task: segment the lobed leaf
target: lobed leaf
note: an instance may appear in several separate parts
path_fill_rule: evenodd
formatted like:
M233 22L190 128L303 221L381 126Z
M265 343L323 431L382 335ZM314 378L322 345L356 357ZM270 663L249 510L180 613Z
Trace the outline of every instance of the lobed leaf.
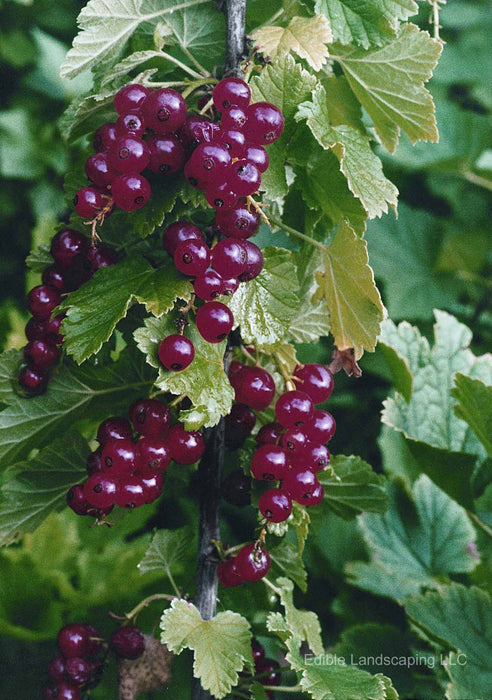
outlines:
M320 71L328 56L328 50L327 45L333 40L330 25L325 16L319 14L312 17L293 17L286 27L267 25L252 32L252 38L262 54L274 60L292 52L297 54L300 58L305 59L315 71Z

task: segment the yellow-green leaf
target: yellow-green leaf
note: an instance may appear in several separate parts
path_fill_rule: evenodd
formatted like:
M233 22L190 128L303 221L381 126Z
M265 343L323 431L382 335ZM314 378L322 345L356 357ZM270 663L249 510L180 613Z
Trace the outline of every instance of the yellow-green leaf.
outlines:
M332 34L329 21L324 15L319 14L312 17L293 17L287 27L269 26L257 29L251 34L255 44L263 54L273 59L283 56L291 52L296 53L299 57L305 59L316 71L320 71L328 56L328 50L326 45L332 41Z

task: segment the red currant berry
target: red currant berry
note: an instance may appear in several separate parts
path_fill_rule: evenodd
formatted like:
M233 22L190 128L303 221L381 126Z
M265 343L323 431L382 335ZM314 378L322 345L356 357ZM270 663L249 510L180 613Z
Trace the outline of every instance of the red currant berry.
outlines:
M125 626L118 629L112 633L110 640L110 645L113 650L120 658L129 659L137 659L145 652L145 639L141 630L134 626Z
M250 196L258 190L261 184L261 174L254 164L243 158L234 162L228 173L227 181L231 189L240 196L245 197Z
M255 669L261 684L269 686L279 686L281 682L281 676L279 672L279 664L274 660L266 657Z
M57 700L81 700L81 692L79 688L71 683L63 681L56 685L53 696Z
M100 446L97 450L89 454L86 461L86 471L89 476L93 474L100 473L104 471L101 459L102 450Z
M84 484L78 484L71 487L66 494L66 502L73 512L80 516L84 516L88 514L91 507L84 495Z
M85 187L78 190L73 201L75 211L80 217L92 219L99 214L104 207L107 200L105 199L103 191L94 187Z
M252 410L243 404L237 403L232 406L231 412L225 418L225 442L226 446L232 449L237 449L242 446L247 437L251 434L256 422L256 417Z
M287 520L292 511L292 500L288 493L280 488L273 488L266 491L260 496L259 503L259 510L264 517L271 522L278 523Z
M84 486L84 497L94 508L106 510L112 506L116 501L119 486L116 479L106 473L98 473L90 476Z
M326 468L330 461L330 454L326 446L313 443L309 443L302 452L302 463L304 467L315 472L320 471Z
M86 647L86 652L85 656L91 658L96 657L99 653L102 647L102 639L101 632L96 628L89 624L84 625L88 636L88 641Z
M50 265L43 270L42 277L42 283L58 290L59 291L63 291L66 283L63 272L55 265Z
M107 151L118 138L118 134L115 123L106 123L98 128L94 135L93 144L94 151L101 152Z
M66 659L85 656L87 651L88 635L86 627L84 625L76 623L70 623L60 629L57 639L58 647L62 656Z
M227 182L218 184L214 183L208 183L205 188L205 196L210 206L217 210L222 209L226 209L236 206L238 199L237 194L232 190Z
M169 408L156 399L142 399L133 403L130 407L130 417L136 431L140 434L148 437L152 436L159 437L164 437L170 428L171 414Z
M223 112L220 125L222 131L237 130L243 130L246 124L247 119L246 108L242 108L236 105L231 105L227 110Z
M246 366L236 360L232 360L229 366L228 373L228 377L231 384L235 389L240 382L240 378L243 372L246 368Z
M215 225L222 235L232 238L241 239L247 239L254 235L258 230L260 223L260 215L254 210L249 210L246 205L244 200L240 199L238 205L231 209L223 209L215 213Z
M169 444L173 460L179 464L186 465L194 464L202 457L205 447L205 442L201 431L186 431L180 422L171 428L169 432Z
M162 493L164 484L164 479L162 474L143 474L140 476L143 489L144 503L147 504L153 503Z
M230 152L231 156L236 158L243 157L243 153L245 148L245 137L242 131L232 129L228 130L220 130L213 142L225 147Z
M136 210L144 206L150 197L151 192L151 188L147 179L138 173L133 173L120 175L113 181L112 188L112 194L116 205L124 211L131 211Z
M201 335L207 342L214 343L218 343L225 339L232 329L234 322L234 318L232 313L228 307L220 302L212 301L204 304L198 311L196 315L196 322L197 328Z
M246 269L239 277L240 282L247 282L257 277L261 272L263 265L263 255L260 249L254 244L248 240L244 240L243 243L246 251L247 257Z
M294 379L298 388L303 391L311 397L314 404L318 404L327 400L332 393L334 384L333 377L329 370L321 364L309 363L295 368Z
M28 322L25 327L25 334L28 341L39 340L45 340L47 337L47 333L48 321L34 318L31 318Z
M260 367L245 367L243 372L240 373L238 385L234 387L236 390L236 401L243 403L255 410L261 411L266 409L272 401L275 393L275 385L271 376L267 371Z
M143 505L146 503L147 494L142 481L140 478L130 476L121 481L116 498L116 502L120 507L128 509L134 509Z
M168 441L158 437L143 437L137 443L137 455L138 471L141 476L149 476L162 473L168 468L171 462L171 451Z
M195 149L189 161L189 166L198 181L208 183L220 183L232 161L230 152L225 147L214 143L209 144L202 144Z
M211 301L221 294L225 293L223 289L224 285L224 281L220 275L213 269L209 268L201 275L196 277L194 284L194 290L196 295L201 299L205 301Z
M188 160L185 165L184 170L184 175L185 179L193 188L198 189L204 190L208 184L201 178L201 172L196 164L192 163L191 160Z
M187 240L197 240L204 241L203 234L197 226L189 222L182 221L178 221L167 227L163 235L163 247L170 255L174 255L175 250L180 243Z
M259 145L263 145L271 143L280 137L284 128L284 119L280 110L272 104L265 102L258 102L249 106L246 111L247 120L245 128L246 137L253 143Z
M325 493L323 487L318 483L310 493L306 494L302 502L306 507L312 507L318 505L323 502Z
M151 91L143 105L142 110L147 126L158 134L169 134L176 131L184 124L186 117L186 104L181 94L171 89L165 88Z
M236 558L237 562L237 568L239 576L248 582L255 582L266 576L270 568L270 555L260 544L251 544L243 547L239 551Z
M283 426L276 422L272 422L264 425L258 432L256 436L256 440L259 445L272 444L279 444L284 430Z
M220 128L218 124L213 123L208 117L192 114L187 116L185 123L178 131L177 135L185 148L190 152L199 145L203 143L210 143L219 132Z
M118 259L118 252L113 248L106 245L100 245L93 248L91 247L87 253L85 259L90 267L90 271L92 274L102 267L110 266L117 263Z
M116 170L121 173L139 173L147 167L150 161L150 152L148 147L142 139L131 135L120 137L111 148L108 153L109 164Z
M313 491L319 484L317 477L310 469L305 469L301 471L293 470L289 470L284 479L283 478L282 488L290 495L292 499L302 504L311 497Z
M61 302L61 297L59 291L46 285L41 285L33 288L28 295L28 304L30 312L35 318L43 320L49 319L53 311Z
M99 425L97 433L97 439L103 448L108 442L112 442L118 440L130 440L131 442L133 436L131 424L126 418L116 417L111 417L106 419Z
M101 463L106 476L110 473L113 478L119 479L133 473L137 466L137 448L135 443L130 439L117 439L104 444L101 456Z
M163 339L160 344L158 350L158 356L161 363L169 370L176 372L186 369L193 361L195 354L194 344L185 336L174 334Z
M257 639L253 637L251 641L252 654L255 667L265 658L265 649Z
M211 260L213 268L223 277L233 276L238 277L245 272L247 263L247 255L243 241L236 240L229 238L218 242L212 250Z
M118 135L121 136L131 135L136 137L140 137L144 134L146 127L143 116L140 111L130 112L119 117L116 122L116 127Z
M221 494L223 499L227 502L237 507L243 507L251 504L251 477L246 475L241 469L235 469L223 481L221 487Z
M62 313L46 321L46 339L58 345L62 343L64 338L60 331L64 316Z
M218 579L221 585L225 588L238 586L244 583L244 579L239 575L237 568L237 562L235 557L232 557L218 564L217 571Z
M141 109L149 94L150 90L142 85L135 83L131 83L123 87L115 94L113 102L115 110L119 115L123 115L134 110Z
M298 390L294 390L283 393L277 401L275 408L275 413L277 421L287 428L294 427L299 427L312 420L314 409L312 400L306 393Z
M89 249L88 241L84 235L72 229L64 229L58 233L52 238L51 245L51 254L59 268L65 270L71 267L76 260Z
M269 444L258 447L253 456L251 464L251 472L256 479L266 481L275 481L283 479L288 469L288 460L286 452L282 447L275 445L267 445Z
M150 153L150 160L149 169L156 174L171 174L182 169L184 165L186 157L183 145L175 135L162 136L154 135L147 142Z
M85 169L87 176L96 186L102 188L110 185L119 173L109 164L107 152L100 152L91 156L86 160Z
M74 657L66 660L66 673L70 682L77 686L80 686L86 683L89 679L91 675L91 663L80 657Z
M214 105L221 112L228 109L234 104L243 107L248 107L251 97L251 92L249 86L241 79L234 77L225 78L215 85L212 94Z
M55 364L59 356L60 352L56 345L48 341L42 340L36 340L28 343L24 349L23 355L26 362L35 369L42 371L48 369Z
M239 280L235 277L231 277L226 279L223 279L222 284L222 288L221 293L226 296L232 296L236 292L239 287Z
M308 443L308 438L304 429L293 427L286 430L281 439L281 444L284 448L289 456L291 462L302 454L304 449Z
M332 415L328 412L321 409L315 409L312 420L307 424L304 427L310 441L315 443L324 444L330 441L335 433L336 429L336 422Z
M244 149L241 157L250 162L257 168L260 173L264 173L268 169L269 163L269 158L268 154L265 149L261 146L256 145L252 144L248 144Z
M25 389L28 394L33 395L41 393L45 390L48 380L48 376L42 371L29 367L23 367L19 374L19 383L22 388Z
M66 674L65 676L66 667L66 663L67 659L62 656L57 656L50 661L48 668L48 673L51 679L56 682L60 682L66 680Z
M195 276L203 274L209 265L210 259L210 251L205 242L194 239L180 242L175 250L173 258L176 266L179 271L189 276Z

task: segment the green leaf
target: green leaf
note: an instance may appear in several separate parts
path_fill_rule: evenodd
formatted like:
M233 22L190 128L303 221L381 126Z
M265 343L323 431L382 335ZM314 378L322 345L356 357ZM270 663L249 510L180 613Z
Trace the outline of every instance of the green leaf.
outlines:
M191 603L181 600L174 600L171 605L163 614L161 620L161 642L176 654L180 654L186 647L194 652L193 675L199 679L204 690L209 690L213 697L224 698L239 681L238 672L242 670L245 664L252 665L251 634L248 621L240 615L230 611L220 612L212 620L203 620L197 608Z
M476 587L467 588L457 582L447 586L442 586L438 592L431 592L412 598L405 603L405 609L411 620L425 639L429 639L440 647L451 648L456 653L451 653L445 666L451 680L446 695L451 700L460 700L460 698L488 698L492 684L492 601L489 594Z
M327 0L315 0L315 11L324 15L329 19L335 41L345 44L358 44L367 48L371 45L381 45L394 35L399 26L399 22L407 19L418 12L418 5L412 0L385 0L384 4L376 0Z
M454 407L455 414L467 423L473 431L487 451L488 456L492 458L492 385L487 385L483 382L458 373L455 377L455 386L451 391L451 395L458 401L458 405Z
M390 347L397 336L396 352L406 361L413 376L413 392L409 403L399 394L385 400L382 417L383 423L401 432L404 436L410 450L425 472L448 494L467 507L472 505L470 481L477 455L481 460L487 456L484 448L467 425L454 413L451 392L456 371L474 378L483 379L488 384L492 382L492 356L486 355L476 358L468 347L472 338L471 330L443 311L435 311L436 323L434 328L435 344L431 350L425 338L420 338L418 332L407 324L400 324L398 333L390 320L383 325L381 341Z
M338 515L347 520L353 519L357 515L365 511L380 513L386 511L388 499L385 491L384 478L373 471L370 465L357 456L350 456L338 455L331 461L331 470L320 472L318 478L325 491L325 504Z
M42 273L46 266L53 264L53 258L51 255L49 245L43 245L32 250L26 258L26 264L29 269L37 273Z
M118 361L105 366L62 367L52 378L46 394L32 398L15 397L7 408L0 412L0 465L9 466L17 460L26 457L32 449L44 446L55 436L66 430L81 418L89 418L95 421L104 419L121 411L126 414L129 403L149 390L154 380L154 372L145 363L139 353L126 350L120 354Z
M335 656L331 654L324 654L320 657L324 663L316 663L317 657L310 654L301 655L295 637L286 640L288 651L286 658L294 670L301 674L300 684L304 692L309 693L309 696L315 700L376 700L389 700L397 697L390 680L383 676L372 676L367 672L352 666L347 665Z
M164 369L158 359L157 353L159 344L164 337L176 332L176 327L171 318L167 316L158 319L151 317L144 321L145 327L136 330L134 335L139 349L145 354L150 365L160 369L156 385L161 390L188 397L193 404L193 408L180 412L180 420L184 421L187 429L194 430L203 426L209 427L217 424L222 416L230 412L234 393L223 367L223 358L226 341L215 344L208 343L200 335L194 323L187 327L186 335L192 340L195 348L195 358L189 367L180 372L172 372Z
M17 382L18 371L22 362L22 353L20 350L12 349L0 354L0 404L7 404L12 402L17 396L15 389Z
M339 160L341 171L347 179L349 189L361 202L370 219L388 212L388 203L395 211L397 202L398 190L384 175L381 162L371 149L368 137L361 131L349 125L332 126L327 102L329 99L323 86L318 86L312 93L312 99L299 105L297 119L306 119L308 126L319 144L326 150L332 150Z
M293 635L296 641L299 645L304 641L315 654L323 654L323 645L321 637L321 627L317 616L314 612L297 609L294 604L293 599L294 584L288 578L280 577L276 582L281 603L284 608L285 619L285 624L287 628ZM271 613L267 620L267 628L272 622L272 630L274 626L275 616L279 613Z
M415 483L411 493L406 489L402 481L394 480L390 489L390 506L385 514L379 515L366 514L361 516L359 521L371 554L371 563L356 562L347 565L347 570L352 583L363 589L398 600L419 592L424 586L434 588L439 585L439 577L451 574L473 571L477 563L468 548L475 538L475 531L464 509L434 485L426 475L421 475Z
M438 258L443 236L443 225L441 220L421 210L412 209L401 203L398 209L398 218L386 217L381 221L373 221L368 224L366 235L369 256L376 278L384 283L388 310L391 317L395 319L428 319L432 314L434 308L449 307L457 304L460 286L450 274L437 268Z
M286 540L284 540L269 550L272 563L271 576L276 577L282 575L290 579L305 593L307 589L307 574L297 547Z
M70 104L61 117L58 123L60 132L65 140L69 143L94 130L96 119L101 123L115 119L116 115L113 105L114 89L107 89L95 94L91 94L83 98L78 97Z
M158 3L154 0L115 0L111 5L103 0L90 0L78 16L79 34L74 38L73 46L68 53L60 72L62 78L72 78L87 69L97 65L99 69L107 65L120 55L127 41L142 23L161 21L171 13L197 5L209 5L211 0L191 0L183 3L178 0L168 0L164 3Z
M354 349L355 360L359 360L365 350L373 351L380 331L380 324L383 319L383 307L379 293L375 285L372 271L368 264L367 250L365 241L359 238L347 223L339 226L330 244L324 247L324 272L316 274L319 287L317 295L325 299L330 314L331 330L335 344L339 350Z
M339 62L351 88L372 119L377 132L383 143L390 152L394 152L399 140L400 129L404 131L410 138L413 143L419 140L437 141L438 135L434 113L434 107L431 95L423 85L430 77L442 50L442 44L413 25L405 25L395 39L381 48L368 51L352 48L340 49L334 58Z
M136 302L144 304L147 310L157 316L167 313L174 305L178 298L188 301L191 296L192 288L188 279L179 273L171 261L166 260L164 265L158 268L153 268L143 256L133 256L115 265L103 268L97 271L92 279L78 290L70 294L60 307L67 315L63 322L64 346L79 364L100 350L101 346L110 338L118 322L125 317L131 305Z
M306 246L294 254L294 258L298 273L300 285L298 310L291 322L288 331L288 338L299 343L316 341L322 336L328 336L330 330L329 315L324 300L315 300L316 284L315 273L322 268L322 258L317 248L310 248Z
M194 556L194 534L190 528L184 527L176 530L159 530L154 533L152 540L142 560L138 565L139 572L144 574L150 571L158 571L170 578L177 565L185 562L189 562Z
M329 23L323 15L319 14L312 17L293 17L286 28L270 25L256 29L252 34L253 41L262 54L274 60L292 52L296 53L300 58L305 59L315 71L320 71L328 56L327 46L332 40L332 34Z
M16 475L4 484L1 491L0 506L0 546L9 544L25 533L35 530L51 512L60 510L66 506L66 493L71 486L85 479L87 475L85 467L86 459L89 452L87 443L76 431L65 435L40 451L33 459L11 465L11 471Z
M229 302L229 306L234 315L235 323L240 327L243 340L248 343L253 343L258 346L275 344L284 337L299 307L299 299L297 295L299 285L292 252L280 248L268 247L262 250L264 258L263 268L259 276L247 284L241 285Z

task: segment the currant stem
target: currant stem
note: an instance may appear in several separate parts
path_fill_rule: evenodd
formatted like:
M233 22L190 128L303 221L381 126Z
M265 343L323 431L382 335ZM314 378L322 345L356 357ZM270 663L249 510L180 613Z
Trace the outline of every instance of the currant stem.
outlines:
M125 615L125 619L130 620L134 618L138 615L140 611L146 607L151 603L158 600L166 600L170 602L177 597L167 594L153 594L143 600L133 609ZM179 592L178 593L178 597L180 597Z
M270 221L276 225L287 233L309 243L310 244L321 249L321 250L326 251L326 245L299 231L287 225L279 219L274 216L270 215Z
M180 61L171 55L161 50L159 53L161 57L176 65L193 78L200 79L204 76Z

